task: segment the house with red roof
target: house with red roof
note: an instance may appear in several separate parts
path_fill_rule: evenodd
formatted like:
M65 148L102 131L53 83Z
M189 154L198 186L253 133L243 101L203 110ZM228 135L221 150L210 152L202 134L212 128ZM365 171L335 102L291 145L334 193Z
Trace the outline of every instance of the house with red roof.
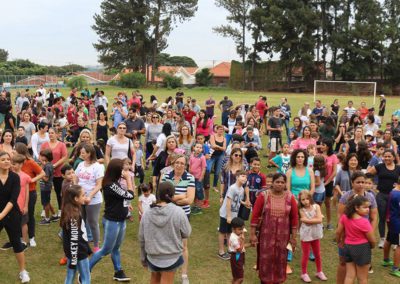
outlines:
M213 80L213 84L217 86L227 86L230 78L231 67L231 63L229 62L222 62L210 69L210 72L214 75Z

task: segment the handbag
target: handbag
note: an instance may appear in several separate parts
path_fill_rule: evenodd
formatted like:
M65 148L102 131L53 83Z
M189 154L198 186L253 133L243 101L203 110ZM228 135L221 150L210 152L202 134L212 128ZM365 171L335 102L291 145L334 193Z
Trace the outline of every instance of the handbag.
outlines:
M132 154L130 146L131 146L131 139L128 138L128 151L127 155L130 160L132 161L130 162L135 162L133 161L132 160Z
M247 208L245 205L241 204L239 208L238 215L238 217L245 221L249 220L250 215L251 211L251 208Z

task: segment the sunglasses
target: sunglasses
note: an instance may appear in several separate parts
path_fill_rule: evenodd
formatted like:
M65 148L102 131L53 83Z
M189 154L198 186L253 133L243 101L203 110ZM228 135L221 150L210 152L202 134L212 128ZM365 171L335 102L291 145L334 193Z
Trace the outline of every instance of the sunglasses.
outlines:
M128 129L125 127L118 127L118 129Z
M160 117L156 116L151 117L154 119L158 119Z
M239 154L235 154L232 156L237 157L241 157L243 156Z

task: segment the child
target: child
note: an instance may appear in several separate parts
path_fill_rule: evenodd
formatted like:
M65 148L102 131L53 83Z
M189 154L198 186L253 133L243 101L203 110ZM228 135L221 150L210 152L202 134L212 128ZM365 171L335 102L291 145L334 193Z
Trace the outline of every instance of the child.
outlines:
M136 187L134 181L135 174L131 170L131 161L129 158L125 158L124 160L123 158L123 172L129 173L127 174L130 175L132 184L131 187L132 188L135 190ZM131 221L133 221L132 213L131 213L133 209L131 205L131 200L124 199L124 206L128 207L128 213L126 217L127 218ZM122 175L119 181L121 188L122 188L126 191L127 191L129 187L127 183L127 181L123 176L125 175Z
M282 153L276 156L269 160L269 164L274 166L278 168L278 172L281 173L285 174L289 168L290 166L290 147L288 143L283 144Z
M139 185L138 190L139 197L138 202L139 220L141 220L141 218L146 211L150 208L151 204L156 203L156 198L154 194L152 194L152 189L153 187L151 183L149 184L145 184L143 183Z
M364 186L365 190L370 193L374 195L375 197L375 193L374 176L372 174L368 173L366 175Z
M380 142L376 144L376 151L369 162L367 170L369 167L373 167L379 164L383 163L383 152L385 151L386 147L385 143L381 142ZM374 178L374 183L377 184L378 182L378 178L376 175Z
M375 135L375 139L377 143L381 142L385 142L383 140L384 131L382 130L378 130Z
M67 133L65 137L65 143L67 147L73 147L74 145L74 134L73 130L67 130Z
M315 144L309 144L307 147L308 159L307 164L310 169L313 169L314 159L315 154L317 153L317 149Z
M141 150L140 140L134 140L133 144L136 155L135 168L135 174L136 172L139 176L139 181L141 185L144 181L145 174L144 173L144 156L142 148Z
M58 121L61 132L61 141L65 141L64 140L66 136L68 126L68 122L66 117L64 113L65 112L60 112Z
M289 135L290 147L290 149L294 149L295 142L298 137L297 132L295 131L291 131Z
M19 126L17 132L17 136L15 140L15 143L22 143L26 145L28 145L28 142L26 137L25 136L25 128L23 126Z
M232 276L233 277L232 284L239 284L243 282L244 276L245 253L245 249L248 245L245 244L245 239L244 235L245 231L245 225L243 220L238 217L234 217L231 222L232 232L230 235L228 243L228 250L230 254L230 261Z
M195 177L195 203L191 210L191 214L195 215L202 214L201 204L203 204L204 196L203 182L206 170L206 160L203 154L203 145L196 142L192 153L189 160L189 173Z
M251 168L248 174L247 178L247 182L249 189L250 202L252 206L253 207L255 203L257 195L257 193L266 190L266 176L260 170L261 164L261 160L257 157L253 157L250 162L250 166ZM275 158L279 156L274 157Z
M315 140L316 142L316 153L322 153L321 148L321 143L320 134L317 132L312 132L311 134L311 138Z
M324 179L326 172L326 168L325 159L323 155L319 154L315 156L314 161L314 165L313 170L314 168L315 182L315 191L313 195L313 198L314 202L321 206L325 199L325 190Z
M93 128L94 130L94 126L97 121L96 120L96 110L94 104L90 103L89 106L88 115L89 113L89 124L92 130Z
M351 141L351 133L348 133L348 132L344 134L344 143L341 144L339 149L339 153L343 153L346 154L346 144L347 144L350 139Z
M203 155L205 156L206 160L206 171L203 182L204 192L205 198L201 208L205 209L210 207L209 204L209 196L210 182L211 162L210 145L207 143L205 143L205 136L202 134L198 134L196 137L196 143L200 143L203 147Z
M375 247L376 242L372 226L366 217L369 215L370 202L365 196L358 196L346 204L345 213L341 216L336 233L336 241L343 246L343 234L344 236L344 250L346 265L346 283L354 283L355 277L357 277L359 283L367 283L368 279L368 272L371 261L371 249Z
M251 206L248 202L247 204L242 201L244 196L244 186L247 181L247 175L245 171L240 170L236 172L236 182L229 187L226 194L221 207L219 211L220 216L219 235L219 248L218 257L224 260L230 260L230 255L224 252L225 249L224 244L225 236L227 240L232 231L231 226L231 220L237 216L241 203L247 206Z
M87 240L84 220L81 215L81 207L85 204L86 200L85 193L81 186L77 185L72 185L64 193L60 225L63 231L63 244L64 252L68 259L67 273L65 281L66 284L70 284L74 283L75 274L78 269L79 272L80 283L90 283L90 273L88 256L92 253Z
M310 248L312 248L313 256L314 254L317 270L316 277L323 281L327 281L327 278L323 272L320 251L320 240L323 236L322 219L323 219L319 205L314 204L310 191L304 190L299 193L299 209L301 225L300 228L300 234L302 253L301 267L302 269L301 279L306 283L310 283L311 280L307 272L307 265L310 252Z
M45 171L45 176L40 180L41 202L43 207L45 211L45 215L44 219L39 222L40 225L48 225L52 222L59 220L58 216L55 211L50 202L51 198L51 189L53 184L53 180L54 168L51 162L53 160L52 149L45 149L40 152L39 157L44 173ZM50 217L50 213L53 215Z
M243 134L244 122L242 121L238 121L240 122L237 122L235 127L235 131L234 133L239 135L243 135L244 133Z

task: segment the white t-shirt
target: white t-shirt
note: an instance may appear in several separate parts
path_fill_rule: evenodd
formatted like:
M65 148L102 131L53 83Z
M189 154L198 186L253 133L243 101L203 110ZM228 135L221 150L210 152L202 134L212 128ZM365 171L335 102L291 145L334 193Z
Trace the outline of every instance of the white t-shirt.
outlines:
M238 216L238 214L241 202L243 200L244 194L244 189L242 185L242 187L238 187L236 183L234 183L229 187L225 197L222 205L219 211L220 217L227 219L226 205L227 203L227 198L231 198L231 217L232 219Z
M112 136L109 140L108 138L107 145L109 145L111 148L111 159L124 159L128 157L128 151L129 145L129 143L132 148L133 146L133 142L131 141L129 142L129 138L127 138L125 143L121 144L117 139L116 136Z
M60 125L61 128L62 126L62 128L66 126L68 122L66 117L62 117L64 118L59 118L58 121Z
M75 173L79 180L78 184L84 189L86 197L92 191L95 187L97 179L104 177L104 166L96 162L87 167L84 161L77 166ZM100 191L98 191L93 197L89 204L91 205L102 203L103 199Z
M31 138L31 142L34 159L38 160L40 151L42 143L48 142L50 141L48 132L45 133L45 137L43 139L40 135L39 137L39 132L37 132L33 134Z
M164 151L166 142L166 137L164 133L161 133L157 138L156 143L156 147L157 145L158 149L156 153L156 157L157 156L163 151Z
M143 211L143 215L150 207L150 205L156 202L156 198L154 194L151 194L147 197L146 197L142 194L139 198L139 202L141 203Z
M236 235L233 231L230 235L230 236L228 244L228 251L231 252L237 252L239 248L240 250L241 245L240 240L240 236ZM244 245L243 248L241 252L245 252Z
M314 174L315 176L319 176L320 178L320 184L319 186L315 186L315 192L318 193L323 193L325 192L324 177L322 177L320 176L320 172L319 170L315 170Z

